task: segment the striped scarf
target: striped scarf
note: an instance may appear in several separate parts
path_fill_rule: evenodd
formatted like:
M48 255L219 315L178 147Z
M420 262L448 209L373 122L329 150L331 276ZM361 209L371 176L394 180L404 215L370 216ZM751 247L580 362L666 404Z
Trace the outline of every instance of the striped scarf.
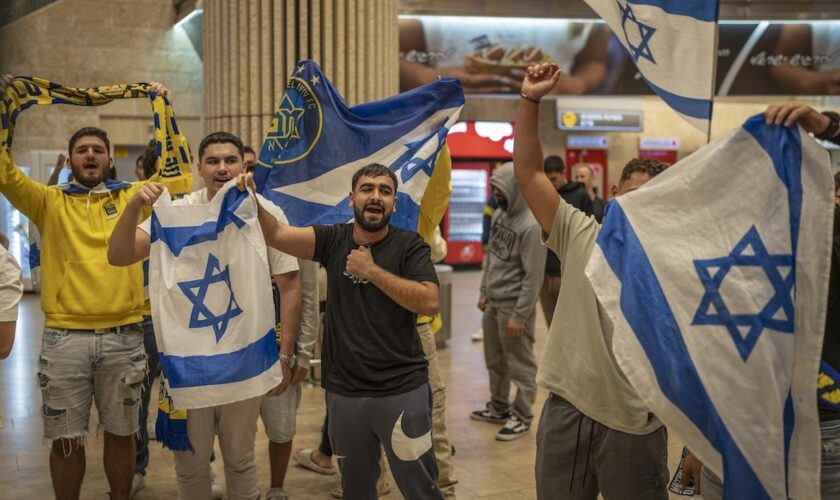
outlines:
M44 79L29 77L16 77L5 91L0 106L0 149L11 149L16 120L21 112L34 105L68 104L82 106L96 106L106 104L117 99L139 98L148 97L151 101L155 128L158 180L162 181L173 194L189 193L192 189L191 156L187 141L178 128L171 105L167 99L152 92L146 83L123 84L83 88L66 87Z

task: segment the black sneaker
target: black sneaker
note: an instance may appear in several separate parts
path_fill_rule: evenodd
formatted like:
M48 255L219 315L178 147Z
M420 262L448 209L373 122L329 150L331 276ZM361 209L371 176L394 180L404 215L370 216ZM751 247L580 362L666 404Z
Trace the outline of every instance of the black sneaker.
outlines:
M505 423L510 416L510 412L501 413L494 410L489 402L484 409L475 411L470 414L470 419L494 423Z
M515 415L511 415L510 417L502 428L496 435L496 439L502 441L509 441L517 439L529 431L531 425L522 421Z

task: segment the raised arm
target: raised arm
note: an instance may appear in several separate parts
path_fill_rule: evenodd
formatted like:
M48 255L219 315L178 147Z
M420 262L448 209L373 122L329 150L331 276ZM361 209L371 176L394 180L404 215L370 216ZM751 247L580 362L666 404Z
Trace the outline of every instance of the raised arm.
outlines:
M131 199L126 205L122 215L118 221L115 227L108 245L108 259L110 264L116 266L127 266L142 260L149 256L150 250L150 234L136 227L144 207L152 206L164 191L163 183L146 182L142 187Z
M551 232L551 228L560 202L560 198L549 179L545 176L543 165L543 155L539 134L539 102L542 97L551 92L562 74L556 64L548 63L529 67L522 86L522 96L519 101L519 108L515 131L514 148L514 170L518 186L542 230L547 234Z
M61 171L67 164L67 157L62 153L58 155L56 163L52 172L47 182L47 186L57 185L58 183Z
M310 227L298 228L281 223L269 212L261 206L257 198L258 217L266 244L284 253L303 259L312 260L315 250L315 236L314 229ZM256 192L256 188L252 174L240 174L236 179L237 186L242 192L248 187Z

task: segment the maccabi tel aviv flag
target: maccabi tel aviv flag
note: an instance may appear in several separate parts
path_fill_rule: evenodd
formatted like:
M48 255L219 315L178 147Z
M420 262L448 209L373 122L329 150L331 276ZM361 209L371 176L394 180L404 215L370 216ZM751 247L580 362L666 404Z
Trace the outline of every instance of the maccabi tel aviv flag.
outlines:
M150 299L161 366L169 394L178 410L216 406L264 395L282 380L275 334L274 310L266 248L257 218L256 199L229 183L207 204L173 206L167 191L155 204L151 220Z
M646 404L707 467L724 480L724 499L815 499L820 497L820 446L816 391L827 303L833 213L831 172L827 152L801 129L767 126L762 115L749 119L742 127L711 143L659 175L641 189L612 201L586 271L599 300L614 322L613 351L622 370Z
M586 0L587 4L607 23L630 54L640 73L648 84L668 105L693 126L705 133L709 130L713 104L715 71L717 56L717 27L719 0Z
M457 120L464 101L462 87L456 79L444 79L383 100L349 107L313 61L301 61L290 78L263 145L255 178L260 193L283 209L291 224L297 226L320 224L345 223L353 219L353 213L347 202L352 175L360 168L372 163L386 165L399 179L396 208L390 223L399 228L424 233L420 208L435 196L449 196L451 163L445 143L447 132Z

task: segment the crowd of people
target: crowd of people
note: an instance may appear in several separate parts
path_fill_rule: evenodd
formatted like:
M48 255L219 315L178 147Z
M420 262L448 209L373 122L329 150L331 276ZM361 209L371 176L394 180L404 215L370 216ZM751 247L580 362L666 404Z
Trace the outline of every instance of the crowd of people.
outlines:
M446 397L436 357L432 325L439 306L439 284L433 263L442 257L434 238L388 225L396 204L398 177L386 167L374 163L360 168L348 182L353 223L296 227L289 225L283 210L257 194L258 219L267 247L270 280L276 289L277 344L283 381L265 396L187 412L187 428L192 450L173 451L180 498L187 499L221 498L222 492L212 476L213 443L219 437L228 499L258 499L254 445L259 417L268 435L271 485L265 499L290 498L283 485L290 459L322 475L343 474L336 498L373 499L391 490L383 475L388 467L402 495L409 499L456 498L451 445L446 430ZM569 183L560 157L544 158L538 130L540 101L564 76L554 64L530 66L521 84L513 163L499 167L490 179L496 210L491 218L479 298L489 390L487 405L470 413L472 419L501 425L495 439L507 442L530 434L538 384L550 391L539 418L535 474L539 499L668 498L667 432L630 385L611 353L611 325L584 273L598 235L606 204L592 189L593 170L585 165L575 166ZM25 176L5 148L0 154L0 192L39 228L41 242L42 307L46 318L37 377L43 400L44 439L50 443L49 463L56 499L78 499L86 468L85 445L92 402L96 404L104 437L104 466L112 499L127 499L142 489L149 460L148 406L152 383L160 365L142 269L151 247L149 213L167 187L155 174L156 155L153 145L136 161L136 183L116 182L109 138L104 130L86 126L69 138L67 158L59 157L50 185L66 163L73 175L68 185L48 187ZM207 204L231 181L241 190L256 191L252 172L257 163L256 153L230 132L206 135L198 147L197 170L204 187L173 202L177 205ZM296 413L319 331L322 336L322 384L327 392L323 436L318 448L293 451ZM0 246L0 359L10 355L22 286L19 267ZM839 117L797 102L768 107L767 122L786 127L797 123L820 138L840 143ZM840 365L840 209L836 207L833 255L824 359ZM614 198L638 189L668 167L658 161L635 159L626 164L610 194ZM719 497L721 481L688 455L683 478L701 479L705 494ZM536 312L539 300L549 329L540 363L534 353ZM839 439L840 412L820 410L823 439ZM823 494L840 493L840 475L822 474ZM840 207L840 179L837 175L835 204ZM827 446L824 464L838 458ZM154 91L169 97L167 88L153 83ZM319 268L326 274L326 290L319 282Z

